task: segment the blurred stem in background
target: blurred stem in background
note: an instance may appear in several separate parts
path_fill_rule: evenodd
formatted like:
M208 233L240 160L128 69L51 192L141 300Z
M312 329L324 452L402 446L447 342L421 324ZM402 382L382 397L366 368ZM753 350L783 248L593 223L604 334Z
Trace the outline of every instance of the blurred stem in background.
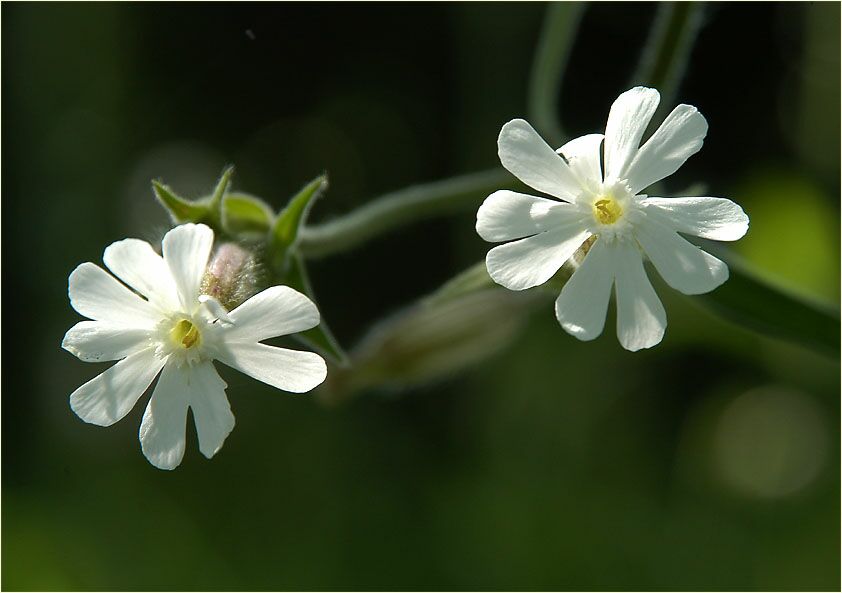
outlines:
M323 224L303 227L300 248L305 258L323 257L352 248L371 238L409 223L476 206L476 198L497 189L512 188L517 182L503 170L496 168L392 192L374 199L349 214ZM536 128L554 145L561 145L565 139L557 107L567 63L585 6L578 3L551 3L548 7L542 32L534 58L527 102L529 114ZM685 71L688 59L702 21L703 6L697 2L660 4L654 23L633 78L634 84L644 84L660 89L663 98L661 104L669 106Z
M558 102L564 74L584 9L584 4L559 2L549 5L533 62L530 79L527 112L534 127L554 146L561 146L566 138L558 114Z
M468 174L444 180L411 187L386 194L371 201L341 218L315 226L306 226L302 229L299 247L301 254L307 258L323 257L353 248L372 238L401 226L475 205L477 195L487 193L516 183L506 171L498 168L490 170Z
M657 13L647 41L641 53L639 62L629 86L643 85L657 88L661 94L660 110L671 108L680 83L684 76L691 53L703 20L703 5L699 2L666 2L659 5ZM656 113L652 121L660 121L664 118Z
M371 387L403 388L439 379L501 349L515 336L530 310L537 305L546 304L557 295L584 254L580 251L547 285L515 295L493 284L482 261L453 279L433 294L374 326L350 355L352 365L332 371L331 378L318 392L323 402L336 403ZM378 198L346 216L320 226L303 228L300 248L306 257L323 256L352 247L370 238L407 223L476 204L477 196L512 184L511 177L501 170L491 170L409 188ZM742 263L735 264L727 249L718 248L718 255L732 264L732 279L725 287L696 301L717 313L763 333L788 339L827 353L838 352L838 321L832 313L760 283ZM558 3L549 5L532 67L528 101L530 119L554 146L565 140L557 105L566 66L584 8L582 4ZM661 107L670 107L684 73L702 21L703 5L697 2L660 4L631 83L657 87L662 93ZM767 306L755 307L758 301Z
M473 173L392 192L374 199L351 213L330 222L303 228L300 246L301 253L308 258L325 256L354 247L373 237L409 223L476 206L478 196L500 189L514 187L517 183L507 172L499 168ZM563 142L564 136L558 115L557 102L568 60L584 8L582 3L552 3L548 7L542 32L533 62L529 89L528 110L538 129L559 145Z

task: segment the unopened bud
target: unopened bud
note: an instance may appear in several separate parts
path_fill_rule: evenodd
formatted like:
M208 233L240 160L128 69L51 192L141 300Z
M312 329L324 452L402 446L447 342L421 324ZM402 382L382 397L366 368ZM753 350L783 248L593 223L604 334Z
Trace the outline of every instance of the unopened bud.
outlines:
M212 297L229 310L233 309L247 299L257 290L257 266L253 254L244 248L234 243L224 243L219 246L211 259L201 283L201 293Z
M372 388L399 390L444 379L492 355L507 345L522 326L535 295L510 292L499 288L488 288L447 299L431 299L416 305L375 326L351 354L352 364L346 369L334 369L318 394L324 403L336 403L361 391Z

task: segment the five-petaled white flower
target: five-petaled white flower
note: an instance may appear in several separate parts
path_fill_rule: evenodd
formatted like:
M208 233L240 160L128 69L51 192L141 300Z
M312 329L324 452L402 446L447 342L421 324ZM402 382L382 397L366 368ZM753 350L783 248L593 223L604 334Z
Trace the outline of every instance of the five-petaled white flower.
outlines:
M581 340L592 340L603 331L612 284L616 294L618 339L624 348L633 351L659 344L666 328L666 313L643 268L645 254L668 285L688 295L710 292L729 278L726 264L687 241L679 233L723 241L739 240L748 230L748 218L739 206L728 199L711 197L652 198L638 192L675 172L688 158L700 149L709 126L695 107L679 104L642 147L640 141L660 101L657 90L638 86L620 95L611 108L604 134L582 135L554 152L525 120L517 119L504 124L497 142L502 165L524 183L563 202L502 190L489 195L478 211L476 228L481 238L491 242L512 241L490 250L485 261L492 280L511 290L523 290L545 283L582 246L589 247L586 256L562 290L555 304L556 317L566 331Z
M120 240L105 249L103 260L114 276L89 261L78 266L69 276L69 297L74 310L94 321L82 321L68 331L61 346L84 361L121 361L77 389L70 397L71 408L84 421L106 427L124 418L160 372L160 377L143 415L139 435L144 456L157 468L172 469L179 465L184 454L187 409L192 408L201 453L209 458L219 451L235 423L225 392L226 385L212 364L214 358L256 379L288 392L307 392L321 383L326 377L326 363L318 354L277 348L259 342L269 338L306 330L319 324L319 310L306 296L286 286L274 286L258 293L228 313L216 300L200 294L200 285L207 266L214 239L213 231L205 225L186 224L169 231L162 240L163 258L155 252L149 243L135 239Z

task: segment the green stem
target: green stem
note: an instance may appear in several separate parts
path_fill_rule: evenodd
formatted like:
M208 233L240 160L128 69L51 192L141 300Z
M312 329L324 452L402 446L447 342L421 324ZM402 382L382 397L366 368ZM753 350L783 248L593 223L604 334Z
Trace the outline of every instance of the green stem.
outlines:
M662 105L670 106L685 72L690 54L702 23L704 6L699 2L668 2L659 5L657 14L630 86L645 85L656 88L662 93Z
M322 257L355 247L371 238L406 224L477 205L477 198L498 189L511 187L513 180L504 170L494 169L407 188L381 196L343 217L320 225L302 228L300 249L305 258ZM581 4L559 2L550 5L533 65L529 97L530 116L539 129L554 143L560 143L563 138L555 107L565 67L583 8ZM699 27L702 6L697 3L670 3L660 9L635 79L659 87L663 92L665 104L683 75L687 58Z
M508 173L501 169L493 169L411 187L381 196L339 219L315 226L307 226L301 229L299 249L306 258L321 257L353 248L375 236L405 224L471 206L478 207L478 198L495 190L512 185L513 181Z
M566 67L585 5L578 3L558 2L549 4L533 62L530 78L528 100L528 111L529 117L536 129L555 146L560 145L565 137L558 115L557 103Z

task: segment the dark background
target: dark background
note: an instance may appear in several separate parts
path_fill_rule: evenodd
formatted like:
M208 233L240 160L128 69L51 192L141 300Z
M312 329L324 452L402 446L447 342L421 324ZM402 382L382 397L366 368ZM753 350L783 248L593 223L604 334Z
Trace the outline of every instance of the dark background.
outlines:
M148 181L159 177L188 197L207 193L225 164L236 164L235 188L261 196L276 208L323 169L329 173L332 187L311 214L315 222L338 216L386 191L498 165L495 141L502 123L525 114L528 76L546 5L538 3L332 4L53 4L3 3L2 276L2 587L6 589L839 589L839 361L739 329L696 307L692 299L661 289L670 324L662 345L633 355L620 349L609 325L601 339L584 345L562 332L549 310L537 312L511 347L453 379L388 398L373 392L330 410L310 396L291 397L223 369L238 426L212 462L200 456L191 424L184 463L173 473L158 471L143 459L136 436L143 404L107 431L81 422L66 405L70 392L106 367L81 363L59 347L64 332L79 319L66 300L66 276L81 261L99 262L107 244L127 236L158 238L168 221L154 200ZM751 231L735 248L770 280L816 299L839 302L839 5L835 3L711 3L676 100L698 106L711 125L704 149L666 183L675 196L696 182L743 205L752 219ZM353 344L373 321L434 288L483 256L489 247L473 231L474 207L453 217L419 223L351 251L309 264L321 310L342 343ZM558 103L570 135L602 131L610 103L627 85L655 12L654 4L599 3L587 6Z

